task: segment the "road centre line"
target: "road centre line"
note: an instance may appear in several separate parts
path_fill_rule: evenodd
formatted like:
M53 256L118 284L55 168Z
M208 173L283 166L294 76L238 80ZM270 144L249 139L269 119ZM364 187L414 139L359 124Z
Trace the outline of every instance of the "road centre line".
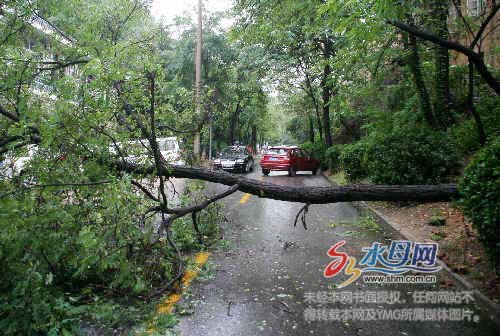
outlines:
M241 197L241 199L239 201L240 204L244 204L250 199L251 195L252 194L246 193ZM261 176L259 177L259 181L263 181L265 177Z
M194 257L194 263L192 267L186 270L184 274L181 279L181 283L182 289L178 292L172 292L161 302L156 306L157 314L167 314L171 313L175 305L182 297L182 293L188 288L191 283L196 277L206 263L210 255L210 252L198 252ZM154 330L149 328L147 333L152 334Z

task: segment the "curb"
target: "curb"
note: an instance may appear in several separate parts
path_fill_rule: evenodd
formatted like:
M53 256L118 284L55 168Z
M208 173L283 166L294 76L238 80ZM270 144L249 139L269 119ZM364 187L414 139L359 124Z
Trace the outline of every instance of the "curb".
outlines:
M473 285L460 275L454 272L441 259L437 258L436 259L437 264L443 268L454 280L458 282L467 289L473 292L474 296L485 305L486 305L491 312L500 317L500 304L495 303L473 286ZM362 213L369 213L379 222L392 228L407 240L416 241L416 239L409 234L405 234L398 230L395 225L394 225L378 211L372 208L364 201L360 201L356 202L349 202L352 206ZM321 174L331 185L335 185L322 171Z

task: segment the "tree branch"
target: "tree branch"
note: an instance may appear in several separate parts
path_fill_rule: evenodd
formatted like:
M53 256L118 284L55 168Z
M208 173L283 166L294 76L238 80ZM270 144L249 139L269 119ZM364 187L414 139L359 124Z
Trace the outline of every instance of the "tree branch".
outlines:
M159 202L160 202L159 198L158 198L152 194L149 190L137 181L133 180L131 180L131 183L138 188L147 196L154 201Z
M1 105L0 106L0 114L4 115L5 116L15 122L19 122L20 121L19 117L12 113L8 111Z
M8 196L16 193L20 191L29 191L33 189L41 189L51 187L77 187L92 186L96 186L110 183L114 182L111 180L103 180L101 181L89 182L55 183L43 184L39 184L29 183L29 185L23 187L23 188L1 194L0 195L0 199L4 198Z
M77 60L65 62L58 61L50 62L44 62L47 64L51 64L51 66L46 67L42 68L38 68L39 72L44 71L49 71L56 70L79 64L85 64L89 62L89 60L87 59L80 59L82 60Z
M497 12L500 8L500 4L496 4L492 9L490 13L486 19L481 25L474 39L471 43L469 47L472 50L480 39L486 28L490 22L495 16Z
M466 28L471 35L472 36L474 36L472 29L470 25L467 21L463 15L461 5L461 0L452 0L452 2L454 6L458 17L460 17Z
M239 184L235 184L230 188L225 191L210 198L205 199L204 201L198 204L192 206L176 208L166 209L164 213L176 215L176 219L177 218L184 216L190 213L195 213L201 211L207 207L211 204L232 194L240 188ZM150 209L150 211L162 211L161 206Z
M319 204L358 201L419 201L424 202L449 201L459 197L458 187L454 184L432 185L407 185L403 186L375 185L360 185L333 187L293 187L279 185L247 178L229 173L202 168L176 165L172 166L162 166L160 173L166 176L181 178L197 179L232 186L237 186L237 190L260 197L292 202ZM155 173L155 166L146 167L127 162L115 162L114 164L117 169L131 173L145 175Z
M454 50L467 55L475 54L474 51L456 42L451 41L443 39L435 35L421 30L416 27L402 22L397 20L389 20L388 23L396 27L413 35L428 41L432 42L448 49Z
M13 150L18 149L25 146L29 145L31 143L28 141L25 141L18 143L10 147L6 147L0 148L0 155L5 153L12 149Z
M306 215L309 209L310 203L306 203L299 211L296 216L294 223L294 226L295 228L300 217L302 224L305 230L307 230L306 219ZM303 214L302 215L302 216L299 215Z
M448 49L457 51L467 56L474 64L478 72L492 89L500 96L500 85L488 69L481 54L475 52L473 49L466 47L459 43L443 39L430 33L421 30L414 26L412 26L397 20L389 20L388 23L400 29L425 40L432 42Z
M15 136L7 136L0 138L0 147L2 147L12 142L22 139L22 137L17 135L13 135Z

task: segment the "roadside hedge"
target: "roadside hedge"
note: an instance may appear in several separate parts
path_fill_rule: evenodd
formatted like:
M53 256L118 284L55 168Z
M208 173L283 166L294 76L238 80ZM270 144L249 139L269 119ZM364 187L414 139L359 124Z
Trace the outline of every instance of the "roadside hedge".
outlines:
M368 176L367 164L367 156L369 147L367 143L362 141L359 141L354 143L343 146L342 151L339 158L341 168L345 171L346 176L349 181L358 181Z
M339 170L340 166L340 157L342 152L343 146L341 145L333 145L326 150L324 157L324 161L325 166L331 170L333 172L335 172Z
M450 170L456 166L459 159L455 147L444 132L434 131L421 126L407 127L393 129L391 133L371 137L366 149L366 168L371 181L376 184L389 184L393 185L412 184L433 184L443 182Z
M478 231L480 239L497 264L500 264L500 173L500 140L498 137L494 142L478 152L473 156L472 160L466 169L464 175L459 184L459 189L462 196L460 203L465 215L472 221L473 225Z

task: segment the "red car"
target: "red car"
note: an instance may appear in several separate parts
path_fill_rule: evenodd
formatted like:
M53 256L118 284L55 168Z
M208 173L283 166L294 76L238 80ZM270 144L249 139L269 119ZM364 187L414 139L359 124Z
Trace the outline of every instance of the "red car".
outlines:
M261 168L264 175L269 175L270 171L288 171L289 176L295 176L297 171L311 171L314 176L317 172L321 163L312 157L308 152L303 149L296 147L276 146L274 147L270 147L268 151L263 156L260 163Z

